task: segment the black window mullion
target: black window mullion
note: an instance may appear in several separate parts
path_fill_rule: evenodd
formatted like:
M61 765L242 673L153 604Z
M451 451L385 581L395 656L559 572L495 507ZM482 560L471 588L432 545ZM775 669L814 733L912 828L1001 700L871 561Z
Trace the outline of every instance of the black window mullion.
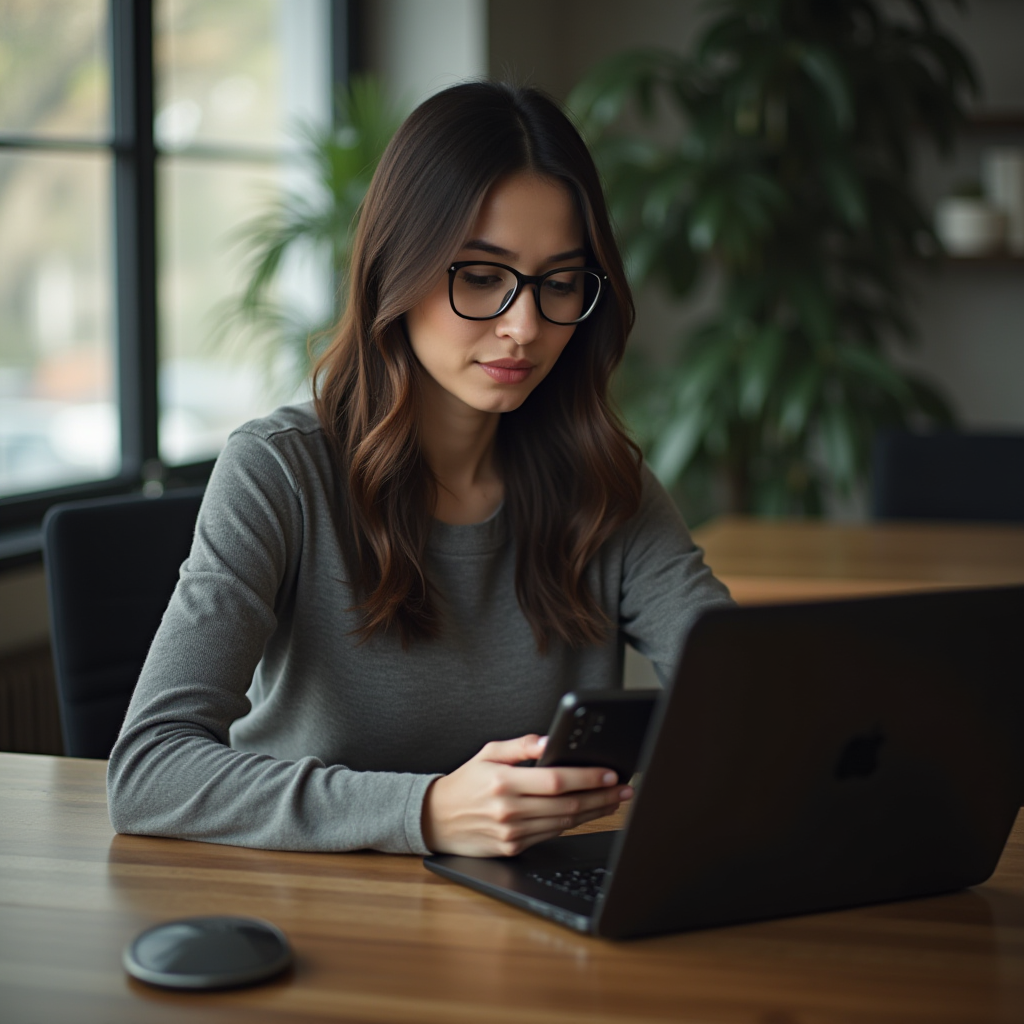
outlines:
M158 459L158 432L155 157L153 130L154 95L153 78L153 27L152 4L149 0L111 0L113 115L114 124L115 264L122 468L122 478L136 480Z
M360 65L362 55L358 42L362 33L361 7L358 0L330 0L329 9L331 44L330 60L332 88L336 97L338 90L346 87L352 75L361 73L363 69Z

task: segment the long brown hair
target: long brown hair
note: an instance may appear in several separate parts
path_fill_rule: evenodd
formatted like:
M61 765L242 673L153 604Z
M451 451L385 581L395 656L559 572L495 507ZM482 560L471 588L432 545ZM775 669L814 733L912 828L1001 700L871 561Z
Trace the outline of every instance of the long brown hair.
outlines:
M489 188L508 174L527 170L565 183L577 203L586 232L589 259L604 269L610 285L594 313L579 325L552 370L518 409L501 416L495 445L505 488L505 510L516 547L516 597L542 652L555 637L574 647L603 642L612 626L586 586L585 569L604 541L638 509L640 494L639 451L625 433L607 398L609 378L621 359L634 316L633 303L609 223L596 168L579 134L553 101L534 89L481 82L458 85L426 99L401 126L382 157L364 202L353 247L347 305L333 340L314 366L315 408L347 483L338 530L364 620L357 633L363 641L379 631L397 630L403 644L438 636L443 627L436 596L424 570L424 553L436 496L436 482L419 446L419 365L404 330L403 315L427 295L464 243Z

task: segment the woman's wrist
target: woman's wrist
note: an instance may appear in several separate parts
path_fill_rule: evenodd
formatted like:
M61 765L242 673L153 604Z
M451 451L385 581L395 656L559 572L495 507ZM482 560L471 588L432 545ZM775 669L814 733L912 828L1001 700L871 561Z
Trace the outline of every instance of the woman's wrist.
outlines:
M435 842L436 838L432 808L432 800L436 784L441 780L435 777L430 783L424 794L421 813L421 834L424 846L432 853L436 852Z

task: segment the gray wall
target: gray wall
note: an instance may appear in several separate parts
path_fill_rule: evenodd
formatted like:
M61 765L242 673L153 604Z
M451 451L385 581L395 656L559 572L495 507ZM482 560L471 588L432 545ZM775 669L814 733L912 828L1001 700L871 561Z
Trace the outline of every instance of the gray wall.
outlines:
M45 582L42 569L38 567L26 567L0 574L0 657L37 644L45 643L49 637L48 614Z
M433 93L458 81L487 76L487 8L485 0L371 0L365 7L365 33L362 43L366 65L382 79L391 97L409 109Z
M917 306L920 346L907 355L907 361L932 376L946 388L968 427L1024 430L1024 257L1010 262L960 261L947 265L934 279L921 283ZM962 139L952 159L942 159L922 151L918 170L923 194L932 204L961 180L979 177L984 150L999 146L1024 147L1024 4L1018 0L973 0L961 14L941 4L945 21L976 60L984 90L979 109L1017 115L1022 125L1015 130L973 131Z

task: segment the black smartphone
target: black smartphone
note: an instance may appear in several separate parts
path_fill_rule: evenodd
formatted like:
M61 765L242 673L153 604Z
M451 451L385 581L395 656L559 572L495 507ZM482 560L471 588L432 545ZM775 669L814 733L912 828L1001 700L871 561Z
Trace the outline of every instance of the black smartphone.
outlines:
M639 690L583 690L566 693L560 701L549 730L546 748L536 763L537 767L560 766L606 767L615 771L621 783L627 783L635 772L654 707L664 691L656 689Z

